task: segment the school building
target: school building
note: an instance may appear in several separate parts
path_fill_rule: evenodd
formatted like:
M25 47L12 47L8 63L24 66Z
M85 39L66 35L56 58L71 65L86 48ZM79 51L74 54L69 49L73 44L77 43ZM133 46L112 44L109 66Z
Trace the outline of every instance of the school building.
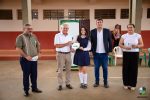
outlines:
M109 28L112 32L116 24L122 25L121 26L122 35L127 32L127 27L126 27L129 22L136 24L136 31L141 34L144 42L144 49L150 48L150 0L0 0L0 100L150 100L150 68L145 60L147 56L147 60L150 53L148 53L146 57L144 53L142 51L142 57L140 54L140 58L144 61L138 69L138 82L135 91L127 90L123 89L122 74L122 62L117 61L117 66L112 65L107 68L109 72L108 77L110 88L106 89L103 86L103 76L102 69L100 69L100 86L96 88L92 87L95 81L94 76L94 66L93 61L88 68L88 89L81 89L78 77L78 71L71 71L71 83L74 88L73 90L69 90L64 87L62 92L57 90L58 83L57 74L57 68L56 53L54 45L54 37L59 31L60 20L79 20L79 26L85 25L89 30L96 28L96 18L103 18L104 26L105 28ZM23 95L22 73L21 68L19 62L19 55L15 48L16 37L23 32L23 24L28 23L32 24L34 32L37 36L40 42L41 46L42 56L38 62L38 88L44 92L40 94L32 93L31 88L29 92L31 94L28 98ZM146 95L140 94L139 89L142 87L146 87ZM148 61L150 62L150 56Z
M132 3L136 2L136 0L0 0L0 39L1 41L0 50L14 50L15 48L15 42L16 36L22 32L23 23L24 23L28 22L32 24L34 29L34 32L37 36L38 37L41 44L41 49L46 50L44 49L49 49L54 50L55 48L53 44L54 37L57 32L58 34L59 28L59 21L62 20L80 20L82 25L83 24L84 24L88 26L90 30L96 27L96 24L95 19L99 18L103 18L104 22L104 27L108 28L113 31L115 24L120 24L121 28L122 34L126 32L127 30L126 26L129 22L129 14L130 16L129 4ZM137 19L136 19L135 23L141 21L140 26L139 24L141 30L140 34L142 35L144 43L144 48L146 48L150 47L150 38L149 40L150 34L150 0L140 0L141 2L142 12L141 10L142 15L138 15L135 17L141 17ZM136 5L138 10L139 6L140 5ZM23 13L23 10L27 12L28 13ZM25 9L22 10L23 6ZM25 18L24 20L22 19Z

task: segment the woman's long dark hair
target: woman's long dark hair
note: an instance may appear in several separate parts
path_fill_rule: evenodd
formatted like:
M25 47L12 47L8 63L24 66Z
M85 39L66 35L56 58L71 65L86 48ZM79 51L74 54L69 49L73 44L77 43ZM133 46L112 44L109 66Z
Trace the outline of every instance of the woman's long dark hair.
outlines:
M85 30L85 35L88 39L88 32L86 28L85 27L81 27L79 30L79 37L81 37L82 33L81 34L81 29L84 28Z

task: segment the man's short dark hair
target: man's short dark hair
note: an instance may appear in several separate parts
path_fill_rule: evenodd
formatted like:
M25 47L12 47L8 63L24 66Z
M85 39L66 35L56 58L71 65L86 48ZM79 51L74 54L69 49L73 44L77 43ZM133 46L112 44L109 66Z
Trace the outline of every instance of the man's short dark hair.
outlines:
M31 26L31 24L28 24L28 23L23 26Z
M98 21L102 21L103 23L103 19L102 18L98 18L98 19L95 20Z
M129 25L132 25L135 29L135 25L131 23L127 25L127 29Z

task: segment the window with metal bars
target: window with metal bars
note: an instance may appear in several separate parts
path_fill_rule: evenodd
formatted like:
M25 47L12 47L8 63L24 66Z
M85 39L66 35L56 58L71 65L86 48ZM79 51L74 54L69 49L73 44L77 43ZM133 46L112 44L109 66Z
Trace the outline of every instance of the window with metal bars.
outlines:
M87 9L81 9L83 10L79 9L81 10L77 9L79 10L75 9L72 9L68 10L68 18L71 19L81 19L82 20L89 19L89 10Z
M38 19L38 9L32 9L32 19ZM19 9L17 11L17 18L18 20L22 20L22 11L23 10Z
M95 9L95 19L101 18L104 19L115 19L116 17L116 9Z
M121 19L128 19L129 17L129 9L121 9L120 18Z
M55 9L57 10L43 10L43 19L48 19L52 20L63 19L64 17L64 10L60 9L61 10Z
M13 14L11 9L0 9L0 20L12 20L13 18Z
M150 8L147 8L147 18L150 18Z

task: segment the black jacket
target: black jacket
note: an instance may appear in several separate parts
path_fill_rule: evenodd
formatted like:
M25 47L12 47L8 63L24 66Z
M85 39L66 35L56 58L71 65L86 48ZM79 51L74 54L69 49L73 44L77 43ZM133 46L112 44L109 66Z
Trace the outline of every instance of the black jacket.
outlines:
M104 46L106 53L112 52L112 40L111 31L110 33L109 29L103 28L103 40ZM90 35L92 47L91 50L94 55L96 53L97 43L97 37L98 39L97 34L97 29L96 28L92 30L91 29Z

